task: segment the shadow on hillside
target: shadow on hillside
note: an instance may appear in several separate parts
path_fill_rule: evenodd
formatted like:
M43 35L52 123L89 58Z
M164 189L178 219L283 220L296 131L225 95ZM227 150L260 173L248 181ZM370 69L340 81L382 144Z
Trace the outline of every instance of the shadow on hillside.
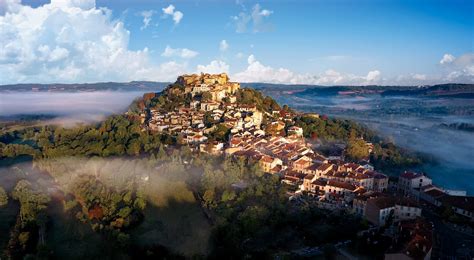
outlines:
M131 236L129 249L119 248L114 240L108 239L106 235L93 231L90 225L79 221L73 215L65 214L62 200L53 198L48 208L48 214L50 218L46 243L52 254L53 259L118 259L127 258L142 259L146 256L151 259L164 258L179 258L183 256L187 258L195 256L206 256L209 251L209 238L211 229L198 203L186 202L170 199L166 206L161 207L148 203L142 222L135 227L125 231Z
M145 216L142 223L130 232L133 243L140 247L152 247L158 245L162 245L174 253L188 257L197 256L206 256L209 252L209 239L211 231L211 227L202 211L198 202L178 201L176 199L170 198L166 206L154 206L149 203L144 213Z

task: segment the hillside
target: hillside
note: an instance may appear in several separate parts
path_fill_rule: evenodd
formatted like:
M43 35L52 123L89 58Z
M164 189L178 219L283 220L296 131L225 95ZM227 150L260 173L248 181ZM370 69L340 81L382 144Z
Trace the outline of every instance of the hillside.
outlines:
M11 230L5 255L12 258L41 254L60 258L68 255L67 248L74 247L74 233L87 234L75 250L79 257L102 258L104 254L118 258L174 258L179 257L220 259L230 255L240 258L310 257L335 254L332 250L336 243L351 240L354 248L371 257L383 254L385 247L376 253L363 251L362 245L356 243L360 231L368 228L367 215L355 212L355 196L365 196L369 199L381 199L400 204L388 186L389 174L395 175L420 163L420 159L409 154L352 121L336 119L314 113L297 112L254 89L243 87L223 73L183 75L160 92L147 93L133 103L126 114L112 116L100 123L67 128L54 126L28 127L0 134L0 157L6 167L21 159L27 165L0 168L6 170L0 176L9 181L5 192L12 195L8 199L19 208L18 221L8 221L2 229ZM41 251L35 247L39 242L42 246ZM98 247L104 250L84 250ZM380 225L372 220L370 225Z
M426 97L444 97L473 98L474 92L474 84L444 84L429 86L387 86L379 85L357 86L327 86L305 85L289 85L279 84L257 83L245 83L244 86L250 86L263 92L275 96L282 94L294 94L297 96L319 96L356 95L379 94L383 96L403 96Z
M474 84L443 84L437 85L427 87L423 87L406 90L387 90L382 93L382 95L389 96L413 96L424 97L422 96L431 97L443 97L474 98Z

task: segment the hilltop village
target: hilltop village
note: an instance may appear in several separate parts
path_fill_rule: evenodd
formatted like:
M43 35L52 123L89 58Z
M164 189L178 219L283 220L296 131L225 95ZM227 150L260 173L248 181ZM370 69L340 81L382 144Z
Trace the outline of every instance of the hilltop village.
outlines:
M3 168L8 185L0 188L0 206L12 212L11 217L2 217L0 234L9 233L8 239L0 235L0 247L7 248L4 254L8 260L41 253L56 254L55 248L73 248L77 246L76 231L65 230L55 209L64 208L70 226L81 226L93 232L85 236L93 239L81 245L86 256L94 246L101 249L111 242L109 250L121 258L171 257L175 254L191 258L271 258L314 258L318 256L344 256L350 259L373 257L379 259L443 259L447 256L469 256L470 238L474 233L474 199L462 191L448 190L437 186L425 173L408 171L422 164L420 159L353 121L296 111L251 88L244 88L225 74L182 75L160 93L147 93L133 102L125 114L111 116L101 123L68 128L53 126L33 126L0 134L0 160L7 164L14 160L32 160L34 166ZM202 243L192 252L181 251L180 247L194 241ZM68 241L53 239L58 232L71 236ZM173 245L161 245L162 241L173 241ZM158 234L160 238L150 238L149 233ZM43 251L45 245L52 247Z
M217 155L222 154L229 156L242 156L255 160L265 173L281 176L282 182L294 187L293 195L305 192L317 198L322 207L333 208L349 207L358 195L378 194L388 190L388 176L374 170L370 163L358 164L344 161L343 153L329 158L313 149L303 136L303 129L295 125L294 118L299 114L287 108L283 108L266 111L253 104L240 103L241 88L239 83L229 81L228 77L225 73L215 75L205 74L180 76L174 84L164 90L163 96L181 96L184 102L169 109L156 107L144 111L141 115L143 127L148 130L177 136L180 143L189 145L193 150ZM306 114L310 117L319 117L319 114ZM371 143L366 143L370 150Z
M230 81L226 73L213 75L207 74L182 75L161 93L153 93L145 94L140 119L144 131L148 131L174 136L179 144L188 146L195 152L247 158L257 163L265 173L278 176L283 184L289 187L288 195L290 200L300 203L303 197L308 198L319 207L332 210L347 210L368 220L372 225L380 227L397 222L400 229L394 236L400 238L403 234L403 245L397 247L400 251L392 250L393 256L430 257L432 242L432 228L421 216L422 208L419 200L438 206L446 200L455 212L473 220L474 212L466 194L454 194L433 185L431 179L422 173L404 172L397 181L389 183L388 176L374 169L367 157L357 162L345 160L344 151L326 156L316 150L311 143L306 140L303 128L296 124L295 118L320 118L318 114L298 113L285 106L281 108L275 101L263 97L265 106L258 102L253 102L255 96L262 94L254 90L241 88L239 83ZM373 149L373 144L358 137L370 154Z

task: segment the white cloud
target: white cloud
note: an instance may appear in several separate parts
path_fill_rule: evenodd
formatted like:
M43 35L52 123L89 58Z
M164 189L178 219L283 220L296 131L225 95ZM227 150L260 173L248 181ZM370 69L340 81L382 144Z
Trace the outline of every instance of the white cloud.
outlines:
M368 72L367 77L366 75L366 80L369 82L374 82L380 79L380 75L381 75L380 71L376 70Z
M21 6L21 0L1 0L0 3L0 15L3 15L8 12L16 12Z
M299 76L287 69L282 68L276 69L264 65L257 61L254 55L250 55L247 60L248 66L244 71L234 74L232 78L237 81L246 82L259 82L282 83L300 83L295 81L303 80Z
M86 10L89 9L95 8L95 0L51 0L51 5L56 7L63 8L78 8Z
M174 49L167 45L164 51L161 55L161 56L166 57L178 57L186 59L188 59L196 57L199 53L195 51L185 48L179 49L181 48L178 48Z
M423 81L427 79L427 76L423 74L415 74L412 76L415 80L422 81Z
M55 47L55 49L51 50L49 46L45 45L42 45L38 47L38 59L44 61L51 62L55 62L63 59L68 57L69 56L69 52L67 49L59 47Z
M264 10L260 11L259 15L266 17L271 15L271 14L274 12L266 9L262 9Z
M219 47L220 51L226 51L229 47L229 45L226 40L222 40L220 43Z
M173 19L176 25L177 24L181 21L181 20L183 17L183 13L179 11L175 11L177 12L173 13Z
M244 54L241 52L240 52L236 54L236 58L240 59L244 57Z
M164 8L162 8L163 14L164 14L166 18L166 16L172 16L172 18L175 24L179 24L184 15L182 12L175 10L175 6L170 4L168 7Z
M262 82L288 84L305 84L328 85L343 84L358 85L375 84L382 81L380 71L376 70L368 72L367 76L359 76L351 74L346 74L333 70L327 70L323 73L318 75L303 74L299 74L285 68L277 68L279 69L264 65L257 60L254 55L250 55L247 60L248 66L244 71L236 73L232 76L233 80L244 82Z
M143 18L143 24L140 30L142 30L146 29L149 25L155 12L154 10L147 10L149 11L144 11L140 14Z
M442 80L449 82L457 82L474 83L474 53L466 53L458 57L456 57L450 54L445 54L440 61L442 67L448 75Z
M440 64L447 64L452 62L456 59L455 58L453 55L449 54L444 54L443 58L440 60Z
M60 0L34 8L10 0L2 3L1 8L4 15L0 15L0 38L3 46L0 50L0 84L27 82L45 83L50 82L86 82L109 81L150 80L166 81L175 79L177 75L186 72L187 64L172 61L157 66L150 62L148 49L136 50L130 50L128 45L130 33L121 21L112 19L111 11L106 8L96 8L94 0ZM189 50L181 50L180 55L186 57L195 56L194 52Z
M230 17L234 20L236 27L236 32L241 33L246 32L250 23L252 32L256 33L259 32L267 31L270 29L271 25L265 22L265 18L268 18L274 12L267 9L261 9L260 4L255 4L252 9L250 13L246 12L245 9L236 16Z
M197 71L198 73L202 72L207 73L214 73L214 74L223 72L228 73L229 71L229 65L222 61L218 60L213 60L207 65L198 65L197 67Z
M162 8L163 13L169 15L173 15L175 8L173 5L169 5L168 7L164 8Z

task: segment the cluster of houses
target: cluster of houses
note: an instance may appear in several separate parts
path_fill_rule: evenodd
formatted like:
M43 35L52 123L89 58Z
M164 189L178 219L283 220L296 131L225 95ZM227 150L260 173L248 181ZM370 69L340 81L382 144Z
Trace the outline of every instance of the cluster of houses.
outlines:
M215 74L203 74L197 74L185 75L179 76L176 83L184 86L184 93L186 94L190 93L193 97L202 93L206 92L211 95L211 100L215 102L221 102L226 97L230 100L235 102L236 98L233 94L240 88L240 84L236 82L230 82L227 73Z
M428 203L436 207L448 207L452 209L454 213L467 219L474 223L474 197L468 196L465 191L449 190L433 185L432 181L429 177L422 173L408 172L404 172L399 176L398 183L398 190L400 194L414 199Z
M389 192L389 177L375 170L368 161L363 163L345 163L343 156L324 156L312 149L311 145L306 142L302 128L294 125L294 115L291 111L278 110L267 112L261 111L254 105L242 104L237 101L236 93L240 87L238 83L230 82L226 74L202 74L198 75L185 75L178 78L177 83L184 88L184 92L193 97L186 105L171 112L151 109L145 125L149 130L177 135L194 150L212 154L225 154L229 156L240 156L255 160L264 172L280 176L281 182L293 187L290 198L297 198L304 193L314 200L317 205L323 208L348 210L363 217L376 226L383 226L394 223L401 228L400 234L404 234L410 224L419 221L421 214L420 201L425 201L437 206L448 205L458 214L474 220L474 199L461 192L444 190L433 185L431 179L420 173L406 172L400 175L396 187L397 193ZM216 130L219 124L230 130L226 142L209 139L209 135ZM427 254L431 247L431 240L425 238L424 247L408 245L415 252ZM204 92L210 93L206 99L201 99ZM216 123L208 124L209 119ZM268 120L264 125L264 117Z
M184 93L189 94L194 97L205 92L212 94L210 99L193 99L186 106L177 108L173 111L165 111L158 109L150 109L148 118L145 122L146 113L142 113L143 121L148 129L152 131L180 135L185 143L192 145L205 151L209 151L213 153L221 153L224 147L223 143L215 142L211 142L207 143L208 139L207 135L216 129L215 125L210 126L206 124L206 120L221 123L231 130L233 134L259 131L263 118L262 112L257 109L255 105L241 104L236 103L236 99L235 92L240 88L240 84L235 82L229 82L227 75L223 73L215 75L205 74L195 75L185 75L178 78L177 83L184 86Z
M399 260L424 259L429 260L431 257L433 242L433 228L432 224L421 218L418 218L414 220L406 220L398 222L396 226L396 232L392 239L392 243L388 251L384 257L387 260Z

